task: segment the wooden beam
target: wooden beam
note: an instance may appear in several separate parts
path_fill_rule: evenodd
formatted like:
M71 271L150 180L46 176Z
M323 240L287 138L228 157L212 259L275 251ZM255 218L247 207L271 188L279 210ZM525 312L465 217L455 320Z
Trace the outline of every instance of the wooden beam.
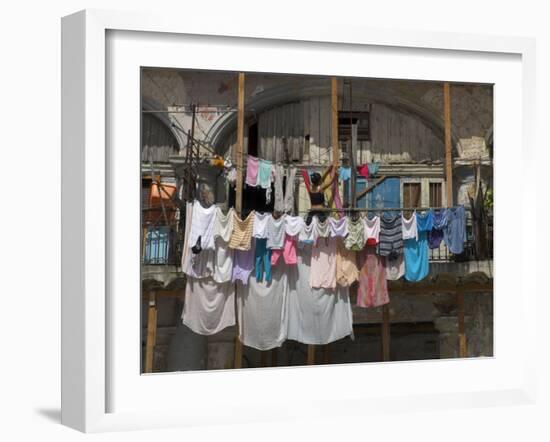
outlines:
M308 345L307 348L307 365L315 365L315 345Z
M371 185L364 189L360 194L356 196L356 201L362 198L368 193L371 191L388 177L389 176L383 175L382 175Z
M237 333L235 337L234 361L234 368L241 368L242 366L242 359L243 347L242 343L239 338L239 327L237 323Z
M458 326L459 348L459 357L463 358L467 357L467 349L465 329L465 318L464 297L464 293L457 293L457 306Z
M147 334L145 356L145 373L152 373L153 371L154 351L156 343L157 323L157 315L156 292L152 291L149 294L148 316L147 323Z
M447 81L443 84L444 100L444 117L445 139L445 170L446 188L447 206L449 207L453 206L453 188L452 165L452 152L451 129L451 108L450 85Z
M237 135L236 150L234 160L234 164L236 164L237 173L236 182L236 194L235 209L238 215L241 216L242 208L243 175L243 161L244 139L244 102L245 80L245 73L238 73L238 96L237 131Z
M389 305L387 304L382 307L381 341L382 349L382 361L390 361L390 318Z
M339 163L339 158L338 123L338 81L336 77L332 77L331 82L331 131L332 137L331 141L332 147L332 162L335 167L338 167Z

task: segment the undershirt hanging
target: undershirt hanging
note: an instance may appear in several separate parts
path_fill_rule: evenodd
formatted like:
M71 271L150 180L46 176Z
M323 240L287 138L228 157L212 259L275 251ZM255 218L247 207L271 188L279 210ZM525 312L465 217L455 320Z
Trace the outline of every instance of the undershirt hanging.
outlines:
M366 245L372 246L377 245L379 241L380 227L380 217L375 215L371 218L365 217L364 219L365 229L365 233L364 233L366 241Z
M365 238L364 234L365 230L363 219L360 217L355 221L351 219L348 220L348 234L345 240L345 246L348 250L352 250L359 251L363 249L365 245Z
M272 216L268 217L267 228L267 247L271 249L282 249L284 245L285 227L285 219L286 215L283 215L277 219Z
M402 230L403 240L414 238L414 239L418 239L417 221L416 216L416 212L414 212L408 220L403 213L402 216Z
M258 212L254 212L253 237L258 238L267 238L267 223L269 218L271 214L267 212L263 213Z
M216 207L216 211L214 227L214 237L221 237L224 242L229 242L232 233L234 220L234 209L230 208L225 216L222 211L219 207Z
M348 217L342 217L338 219L333 217L329 217L328 220L330 228L330 237L345 237L348 233Z

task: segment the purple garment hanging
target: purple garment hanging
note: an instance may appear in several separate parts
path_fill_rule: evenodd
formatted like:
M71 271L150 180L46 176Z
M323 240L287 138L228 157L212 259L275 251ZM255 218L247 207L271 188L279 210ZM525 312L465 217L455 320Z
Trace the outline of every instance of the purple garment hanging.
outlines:
M242 284L247 285L249 277L254 268L255 244L248 250L234 250L234 259L232 275L232 281L234 282L238 280L242 282Z
M433 210L433 226L432 230L428 233L428 243L430 249L435 249L439 247L441 242L444 237L444 231L443 231L447 224L447 209L441 209L439 210Z

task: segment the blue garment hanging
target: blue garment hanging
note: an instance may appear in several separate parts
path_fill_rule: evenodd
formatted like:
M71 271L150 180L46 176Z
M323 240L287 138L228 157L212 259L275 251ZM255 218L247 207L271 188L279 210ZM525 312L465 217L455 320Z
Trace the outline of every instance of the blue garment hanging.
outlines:
M425 278L429 273L429 257L428 234L433 228L433 211L429 210L424 213L415 213L417 224L418 236L418 240L414 239L409 239L405 240L404 245L405 273L405 279L409 281L419 281Z

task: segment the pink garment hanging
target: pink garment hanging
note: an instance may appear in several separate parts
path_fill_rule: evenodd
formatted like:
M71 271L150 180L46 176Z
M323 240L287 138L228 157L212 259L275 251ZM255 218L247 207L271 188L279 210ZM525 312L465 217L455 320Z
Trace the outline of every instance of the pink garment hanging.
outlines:
M247 185L256 187L257 181L259 165L259 158L249 155L248 154L247 166L247 170L246 177L245 181Z
M365 164L358 166L358 173L362 176L368 179L369 175L368 163L365 163Z
M384 257L377 255L374 247L365 247L359 255L362 263L362 265L359 276L359 285L357 295L357 307L377 307L389 303L389 297L387 287L385 263Z
M275 249L271 250L271 264L272 266L276 265L280 257L283 256L284 262L289 265L297 264L296 245L296 240L293 236L286 235L285 238L283 249Z
M310 186L311 188L310 178L308 173L307 170L303 169L300 170L300 171L306 187L308 194L310 193Z

